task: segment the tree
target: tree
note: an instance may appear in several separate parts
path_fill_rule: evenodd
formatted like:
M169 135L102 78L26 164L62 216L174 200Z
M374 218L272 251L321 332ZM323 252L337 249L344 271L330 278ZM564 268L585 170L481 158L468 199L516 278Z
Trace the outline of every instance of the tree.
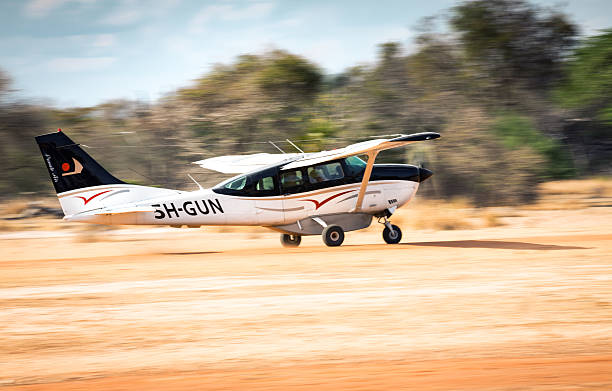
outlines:
M577 29L564 14L541 9L523 0L473 0L455 7L452 12L451 25L456 31L469 59L487 74L496 79L506 94L511 88L523 85L530 88L547 88L561 77L562 63L576 42Z
M10 80L7 74L1 69L0 70L0 95L5 93L8 91L8 87L10 83Z
M576 109L588 115L593 115L595 119L608 125L612 125L612 28L602 34L587 38L582 46L578 49L568 64L568 74L567 79L557 91L557 95L561 103L566 107Z

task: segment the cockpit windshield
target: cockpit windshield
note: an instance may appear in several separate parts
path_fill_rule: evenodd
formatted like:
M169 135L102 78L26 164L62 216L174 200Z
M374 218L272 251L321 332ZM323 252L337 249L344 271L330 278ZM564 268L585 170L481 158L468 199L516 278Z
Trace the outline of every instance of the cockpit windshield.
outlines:
M240 190L244 189L245 186L247 181L247 176L245 175L235 179L234 179L223 185L222 183L223 188L234 190Z

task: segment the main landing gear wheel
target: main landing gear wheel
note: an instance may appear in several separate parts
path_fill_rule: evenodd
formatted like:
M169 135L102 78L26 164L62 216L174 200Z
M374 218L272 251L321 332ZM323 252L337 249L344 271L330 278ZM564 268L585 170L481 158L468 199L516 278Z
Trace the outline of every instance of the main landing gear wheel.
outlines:
M399 227L395 225L390 224L390 225L392 229L390 229L387 225L384 229L382 235L384 240L387 244L396 244L400 242L402 237L402 233Z
M324 243L328 246L332 247L339 246L343 243L344 239L344 231L340 226L336 225L330 225L325 227L322 233L322 238Z
M301 236L297 235L281 234L281 242L284 247L297 247L300 245L301 241Z

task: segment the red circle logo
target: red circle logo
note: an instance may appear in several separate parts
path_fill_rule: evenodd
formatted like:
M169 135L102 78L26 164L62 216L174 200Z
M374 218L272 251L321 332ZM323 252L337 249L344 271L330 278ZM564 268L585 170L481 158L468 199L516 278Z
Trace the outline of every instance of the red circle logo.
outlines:
M70 169L70 165L67 163L63 163L61 167L64 172L68 171Z

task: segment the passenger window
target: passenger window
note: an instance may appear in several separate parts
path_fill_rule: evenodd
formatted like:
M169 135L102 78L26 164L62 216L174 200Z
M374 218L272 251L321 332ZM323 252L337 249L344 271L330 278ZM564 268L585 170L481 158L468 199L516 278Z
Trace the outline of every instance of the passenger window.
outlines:
M312 184L328 181L342 179L344 175L341 164L338 161L333 163L324 164L311 167L307 170L309 178L309 182Z
M256 187L255 186L256 191L273 191L275 186L274 185L274 179L271 175L267 177L262 178L257 182Z
M301 170L296 170L292 171L281 172L280 179L281 177L281 185L284 191L291 193L292 192L299 192L304 183L304 182Z

